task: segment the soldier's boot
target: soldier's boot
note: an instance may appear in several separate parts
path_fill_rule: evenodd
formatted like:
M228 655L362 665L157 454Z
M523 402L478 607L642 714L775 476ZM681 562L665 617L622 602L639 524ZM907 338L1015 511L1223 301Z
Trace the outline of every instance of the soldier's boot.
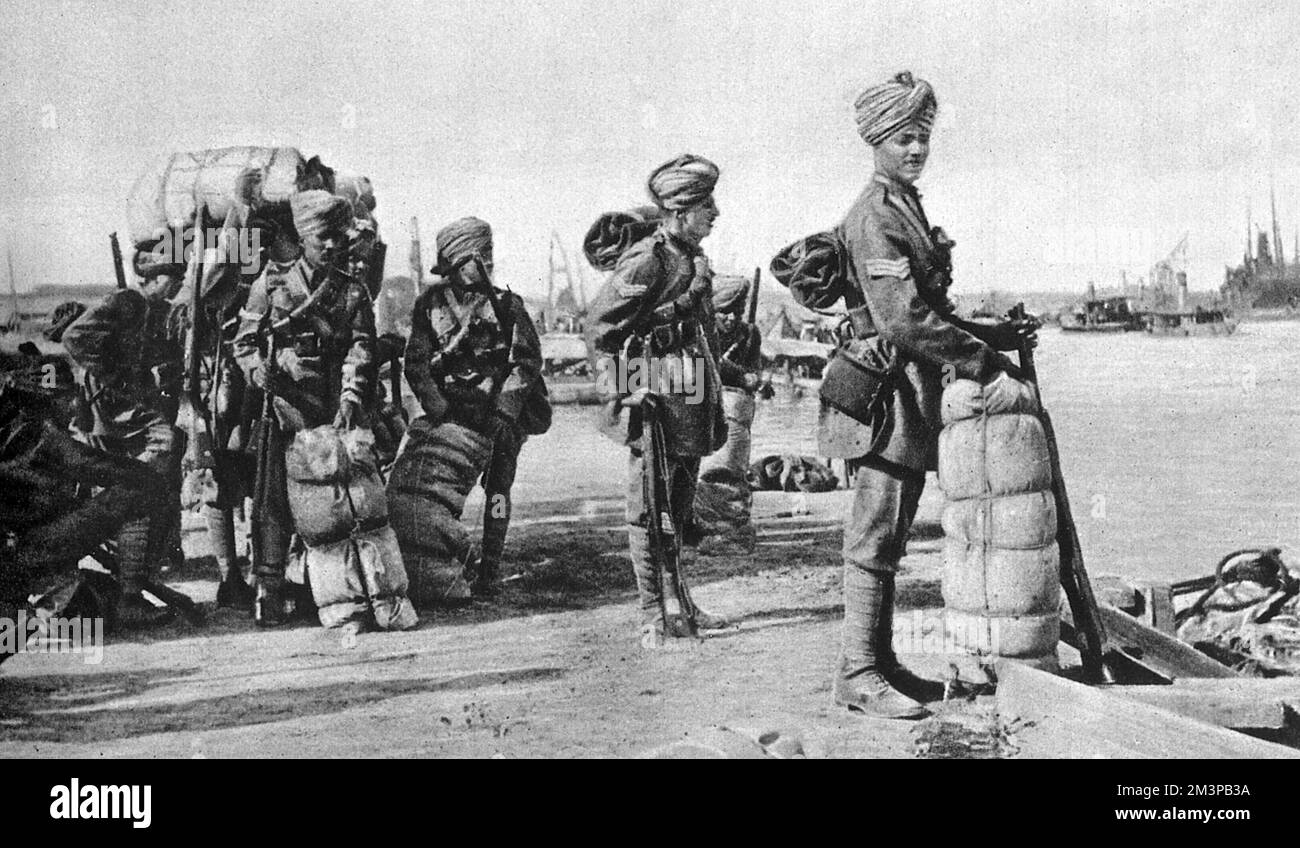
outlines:
M844 570L844 614L841 653L833 689L834 703L870 717L886 719L919 719L928 714L924 706L896 689L887 679L884 659L892 633L884 634L883 627L891 617L884 609L885 601L891 600L885 583L892 583L892 574L864 570L846 562Z
M256 593L243 576L241 564L238 559L223 564L219 559L218 566L221 577L217 590L216 600L219 607L244 611L251 611Z
M281 626L288 621L291 613L288 607L283 571L275 571L273 567L268 567L264 572L254 575L254 589L253 612L254 622L260 627L268 628Z
M640 639L642 648L652 650L664 647L669 639L665 624L661 600L661 588L657 572L651 556L648 531L642 527L628 526L629 553L636 582L641 620Z
M118 566L117 577L121 591L113 618L117 629L141 629L164 624L174 619L174 612L170 608L155 606L141 595L153 574L154 564L150 560L158 551L158 538L165 540L165 534L151 526L151 520L147 518L128 522L120 529L117 540Z
M240 561L236 555L234 514L232 510L209 507L205 511L207 520L209 544L215 553L218 567L217 603L218 607L252 611L255 592L244 578Z
M491 598L499 594L500 562L504 552L506 535L508 527L508 516L493 516L491 512L493 508L490 504L485 513L481 551L471 585L472 595L477 598Z
M477 563L474 568L474 576L470 586L473 598L491 599L496 597L499 593L499 562L488 558L485 554Z

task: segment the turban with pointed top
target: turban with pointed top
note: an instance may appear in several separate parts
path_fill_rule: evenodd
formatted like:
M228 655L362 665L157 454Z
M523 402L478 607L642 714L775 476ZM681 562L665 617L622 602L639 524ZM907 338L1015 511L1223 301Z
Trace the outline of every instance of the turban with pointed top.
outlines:
M903 71L887 82L869 87L857 97L854 106L859 135L871 146L877 145L908 124L916 123L928 130L933 124L937 110L937 100L931 85L923 80L915 80L910 72Z

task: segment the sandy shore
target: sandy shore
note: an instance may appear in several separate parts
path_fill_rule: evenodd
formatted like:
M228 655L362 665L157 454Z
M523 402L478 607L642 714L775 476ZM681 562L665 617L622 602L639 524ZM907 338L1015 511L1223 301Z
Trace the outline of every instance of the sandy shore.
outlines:
M700 559L693 573L700 603L735 618L737 627L674 650L648 654L638 647L631 575L623 551L621 506L611 501L537 505L521 509L502 601L426 618L415 632L364 634L353 649L343 647L336 634L311 626L260 632L244 616L220 610L203 629L177 622L145 639L112 640L97 667L72 656L22 655L7 663L0 679L0 756L521 756L630 756L719 724L756 733L777 729L797 733L812 756L909 756L913 748L909 724L856 720L831 706L828 687L838 641L838 519L847 491L804 499L810 514L784 518L792 503L784 494L759 495L760 549L753 559ZM900 610L938 605L938 493L930 491L900 583ZM205 574L175 574L171 583L202 601L213 601L216 583Z

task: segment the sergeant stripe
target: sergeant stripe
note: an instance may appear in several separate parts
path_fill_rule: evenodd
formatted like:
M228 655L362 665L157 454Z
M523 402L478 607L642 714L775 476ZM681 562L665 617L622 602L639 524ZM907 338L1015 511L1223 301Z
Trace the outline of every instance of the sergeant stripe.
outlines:
M910 275L910 266L907 258L900 258L896 260L878 259L869 260L866 264L866 271L870 276L881 277L895 277L904 278Z

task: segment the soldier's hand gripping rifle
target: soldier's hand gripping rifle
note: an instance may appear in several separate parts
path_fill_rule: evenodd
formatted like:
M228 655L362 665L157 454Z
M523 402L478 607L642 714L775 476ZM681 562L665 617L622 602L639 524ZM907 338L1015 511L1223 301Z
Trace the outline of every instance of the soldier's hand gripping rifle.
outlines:
M660 602L666 634L677 637L694 637L698 635L695 609L681 571L681 533L672 513L671 483L662 416L661 398L648 393L641 403L642 421L642 448L645 471L643 475L643 498L651 560L659 583Z

